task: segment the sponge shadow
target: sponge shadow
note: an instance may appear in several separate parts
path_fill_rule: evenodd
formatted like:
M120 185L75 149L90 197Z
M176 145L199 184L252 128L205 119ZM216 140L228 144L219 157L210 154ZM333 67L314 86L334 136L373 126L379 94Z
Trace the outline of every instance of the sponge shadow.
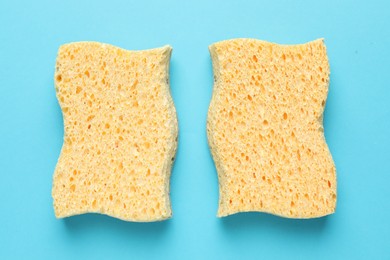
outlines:
M277 231L283 233L317 234L322 233L326 228L328 222L329 216L319 218L309 219L293 219L285 218L273 215L267 213L255 212L245 212L236 214L226 217L222 218L220 222L224 230L228 232L234 232L242 230L251 229L256 230L258 229L260 233L266 230Z
M144 223L140 222L128 222L105 215L92 213L80 215L69 217L64 219L63 222L67 230L70 235L78 235L81 233L94 233L99 232L110 233L114 236L118 237L137 237L141 239L143 238L147 239L148 238L157 239L163 235L167 231L171 222L172 221L168 220L157 222Z

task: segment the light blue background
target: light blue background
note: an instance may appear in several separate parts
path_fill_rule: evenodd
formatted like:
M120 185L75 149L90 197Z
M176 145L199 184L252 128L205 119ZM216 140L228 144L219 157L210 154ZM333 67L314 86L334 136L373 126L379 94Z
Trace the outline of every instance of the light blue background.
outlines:
M390 259L390 80L390 3L385 1L243 1L236 3L229 1L120 1L0 1L0 259L16 258L71 259L89 257L100 259L118 258L217 259L255 258L260 259L286 258L291 259ZM321 37L325 37L331 68L331 85L325 113L325 135L337 166L338 180L338 211L332 216L311 220L290 220L259 213L240 214L222 219L215 218L218 201L218 188L216 172L208 149L205 128L207 111L212 91L212 72L208 46L214 42L235 37L249 37L287 44L302 43ZM84 215L62 220L55 219L52 207L51 189L52 175L62 145L63 131L62 115L55 96L53 81L54 67L57 49L63 43L86 40L106 42L128 49L147 49L169 44L174 48L171 63L171 87L179 118L180 132L179 149L171 180L171 196L174 215L171 220L158 223L129 223L99 215Z

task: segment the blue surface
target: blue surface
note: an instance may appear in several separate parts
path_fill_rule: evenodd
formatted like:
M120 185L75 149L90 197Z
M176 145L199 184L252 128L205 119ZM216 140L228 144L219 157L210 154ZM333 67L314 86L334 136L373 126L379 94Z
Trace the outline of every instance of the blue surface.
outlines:
M132 1L83 2L75 1L0 1L0 198L0 258L72 259L90 257L98 259L115 257L132 259L152 257L172 259L235 259L239 257L263 259L275 258L302 259L390 259L390 79L390 3L385 1L249 1L238 3L227 1L162 1L158 2ZM331 68L331 84L325 115L325 135L337 166L338 178L338 205L336 214L325 218L310 220L291 220L260 213L239 214L222 219L215 218L218 201L218 188L216 172L208 149L205 128L207 111L212 91L212 68L207 46L214 42L235 37L250 37L286 44L301 43L321 37L325 37ZM128 49L145 49L170 44L174 48L171 63L171 87L179 118L180 132L179 149L171 180L171 196L174 215L171 220L158 223L129 223L99 215L84 215L62 220L55 219L52 207L51 189L52 175L62 145L63 131L62 115L55 96L53 77L57 49L64 42L91 40L109 43Z

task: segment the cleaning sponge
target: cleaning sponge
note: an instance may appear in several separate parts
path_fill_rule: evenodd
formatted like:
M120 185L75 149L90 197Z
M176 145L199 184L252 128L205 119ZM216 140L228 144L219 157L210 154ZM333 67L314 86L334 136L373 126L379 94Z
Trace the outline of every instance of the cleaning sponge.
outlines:
M207 131L209 143L218 173L220 193L218 216L226 216L234 213L248 211L260 211L291 218L307 218L318 217L333 213L336 205L336 177L335 166L324 137L323 128L323 113L327 97L330 71L324 43L322 39L300 45L286 46L253 39L236 39L219 42L210 46L215 81L213 94L208 113Z
M167 46L145 51L128 51L106 44L91 42L80 42L62 45L58 52L55 75L56 93L63 113L65 134L63 147L54 173L52 193L55 213L58 218L91 212L101 213L129 221L154 221L166 219L172 216L169 195L169 182L171 169L177 145L178 126L175 108L170 94L168 78L171 47Z

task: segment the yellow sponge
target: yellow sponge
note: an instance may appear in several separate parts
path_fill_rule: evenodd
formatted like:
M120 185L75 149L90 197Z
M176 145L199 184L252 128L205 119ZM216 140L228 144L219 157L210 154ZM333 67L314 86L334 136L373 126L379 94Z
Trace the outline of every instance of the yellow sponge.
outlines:
M128 221L155 221L171 217L171 210L169 194L169 182L171 169L177 145L178 126L175 108L170 94L168 78L171 47L167 46L145 51L128 51L106 44L91 42L79 42L61 46L58 53L55 76L56 93L63 113L65 130L63 147L54 173L52 194L54 201L55 215L60 218L83 213L93 212L105 214Z
M219 177L220 195L218 217L226 216L237 212L260 211L291 218L307 218L318 217L333 213L336 205L336 177L335 166L324 137L323 128L323 113L328 91L330 71L324 43L322 39L300 45L286 46L253 39L235 39L216 43L210 46L215 80L213 94L209 109L207 127L208 139Z

